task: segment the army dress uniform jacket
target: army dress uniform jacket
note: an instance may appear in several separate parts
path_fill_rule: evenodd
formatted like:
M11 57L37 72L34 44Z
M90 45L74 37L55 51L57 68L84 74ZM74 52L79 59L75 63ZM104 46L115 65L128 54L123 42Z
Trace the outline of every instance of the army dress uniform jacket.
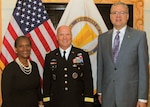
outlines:
M69 55L68 60L63 59L61 56L59 49L55 49L55 50L47 54L45 58L44 72L43 77L43 96L44 107L92 107L93 105L93 83L92 74L91 65L88 53L83 51L83 50L76 48L72 46L72 48Z

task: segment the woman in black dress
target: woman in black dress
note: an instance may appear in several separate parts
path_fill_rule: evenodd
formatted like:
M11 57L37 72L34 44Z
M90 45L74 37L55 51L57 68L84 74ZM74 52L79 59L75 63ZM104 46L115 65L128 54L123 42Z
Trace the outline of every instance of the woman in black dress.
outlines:
M36 63L28 59L30 55L31 49L31 42L29 38L25 36L21 36L17 38L15 42L15 50L17 54L18 57L13 61L6 66L2 74L2 98L3 102L2 103L2 107L40 107L38 106L42 104L42 97L40 85L40 77L38 68Z

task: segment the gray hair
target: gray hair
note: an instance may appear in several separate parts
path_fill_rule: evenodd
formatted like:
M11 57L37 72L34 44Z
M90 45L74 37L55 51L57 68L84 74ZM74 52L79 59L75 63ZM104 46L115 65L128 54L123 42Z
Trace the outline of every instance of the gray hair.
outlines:
M122 2L118 2L114 3L111 7L110 12L110 14L113 6L122 5L126 8L127 12L128 13L129 13L129 9L127 5L128 4L126 4Z

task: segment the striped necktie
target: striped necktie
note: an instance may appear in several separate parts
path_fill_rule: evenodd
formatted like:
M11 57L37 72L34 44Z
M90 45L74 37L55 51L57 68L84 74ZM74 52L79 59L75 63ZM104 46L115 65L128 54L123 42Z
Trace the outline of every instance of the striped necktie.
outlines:
M119 36L120 31L117 31L117 33L115 37L113 46L112 50L114 62L115 64L116 62L119 51L119 45L120 41Z

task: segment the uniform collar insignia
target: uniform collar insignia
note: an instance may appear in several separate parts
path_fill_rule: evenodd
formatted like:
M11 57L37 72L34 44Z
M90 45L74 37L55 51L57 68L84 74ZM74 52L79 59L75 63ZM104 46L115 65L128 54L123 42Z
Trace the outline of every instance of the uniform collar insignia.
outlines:
M70 52L73 54L76 52L72 51Z
M60 53L56 52L56 56L60 55L58 54Z

